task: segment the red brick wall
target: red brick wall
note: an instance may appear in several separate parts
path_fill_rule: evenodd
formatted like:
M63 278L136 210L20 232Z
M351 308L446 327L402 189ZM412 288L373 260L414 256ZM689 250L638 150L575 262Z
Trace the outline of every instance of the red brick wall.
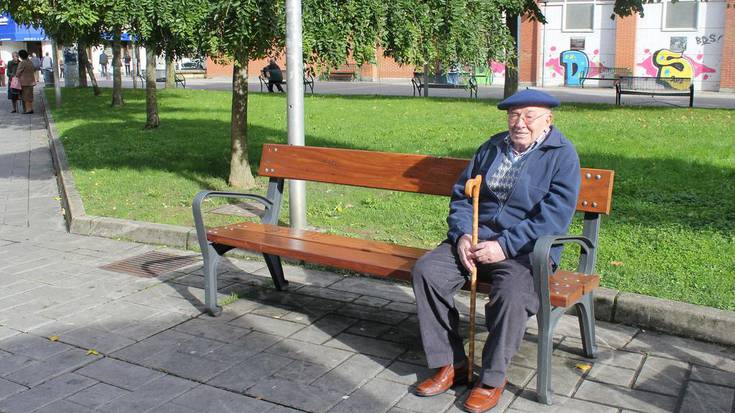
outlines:
M616 35L615 58L615 67L626 67L632 70L635 68L635 45L637 21L638 16L636 15L625 17L616 17Z
M523 17L521 22L520 39L519 72L519 82L524 83L529 83L536 86L538 73L539 41L540 22L531 20L527 17Z
M725 24L722 51L721 69L720 78L720 90L724 90L735 91L735 0L729 0L725 10Z

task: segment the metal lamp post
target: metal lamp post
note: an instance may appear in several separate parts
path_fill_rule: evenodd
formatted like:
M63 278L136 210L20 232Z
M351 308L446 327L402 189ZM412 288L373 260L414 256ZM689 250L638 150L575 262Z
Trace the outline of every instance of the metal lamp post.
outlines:
M286 32L287 78L288 89L287 94L287 133L289 145L305 146L304 119L304 105L302 23L301 0L286 0ZM300 229L306 227L306 218L305 181L289 180L289 192L290 224L293 228Z

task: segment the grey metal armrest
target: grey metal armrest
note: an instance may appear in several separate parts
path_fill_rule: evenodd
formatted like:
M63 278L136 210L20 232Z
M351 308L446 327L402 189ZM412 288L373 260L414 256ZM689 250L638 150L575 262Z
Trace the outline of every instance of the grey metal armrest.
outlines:
M560 235L543 236L536 241L531 257L534 281L542 304L549 302L549 296L548 279L553 273L550 261L550 253L552 247L564 244L576 244L581 247L579 263L577 271L587 274L593 273L594 267L594 259L596 247L590 239L584 236Z
M244 198L258 201L266 207L266 214L261 221L265 221L268 216L273 204L270 200L260 195L254 194L232 192L220 191L200 191L193 200L192 209L195 226L200 247L202 251L206 250L207 244L206 235L201 208L202 203L206 198L213 197L240 198Z

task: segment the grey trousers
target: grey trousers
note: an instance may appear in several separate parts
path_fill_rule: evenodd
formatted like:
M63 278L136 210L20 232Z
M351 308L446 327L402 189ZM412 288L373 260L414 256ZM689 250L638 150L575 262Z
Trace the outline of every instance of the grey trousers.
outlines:
M492 264L478 266L478 279L489 282L491 286L488 302L485 306L485 319L489 335L482 352L482 368L479 379L486 385L495 387L503 385L509 363L521 345L527 320L538 311L539 302L535 291L528 255ZM466 360L462 337L458 334L459 314L454 303L454 296L461 288L469 276L460 261L453 245L445 242L419 259L412 270L412 280L416 301L422 341L429 368L436 368Z

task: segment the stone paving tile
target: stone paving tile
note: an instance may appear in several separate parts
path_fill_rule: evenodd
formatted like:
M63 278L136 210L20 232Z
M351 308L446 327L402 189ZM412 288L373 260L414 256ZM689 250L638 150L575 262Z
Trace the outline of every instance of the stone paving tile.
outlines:
M412 289L408 285L365 277L347 277L329 286L330 289L381 298L390 301L409 303L414 303L415 301Z
M65 343L88 349L94 349L103 354L109 354L115 351L135 343L135 341L126 337L92 327L80 327L80 328L66 332L62 338Z
M114 333L131 339L137 341L142 340L183 322L192 318L188 315L177 312L164 311L155 314L142 320L138 323L122 328L115 330Z
M574 338L566 337L553 352L554 357L559 356L571 358L597 364L604 364L631 369L638 369L643 362L644 356L640 353L621 350L616 350L603 347L598 347L598 352L595 358L591 359L584 356L582 344L580 339Z
M23 368L36 362L35 360L28 357L22 355L18 355L7 352L0 350L0 376L7 375L15 371Z
M376 338L382 335L395 327L387 324L372 322L372 321L361 320L347 330L348 333L374 338Z
M144 385L150 381L165 375L164 373L145 368L122 361L109 358L103 358L76 371L76 373L117 387L129 390L134 390Z
M317 287L326 287L344 278L343 276L329 272L306 268L299 266L286 265L284 268L284 273L287 280L306 285ZM270 277L270 275L266 267L261 263L261 268L253 273L255 274Z
M265 350L266 352L276 354L297 360L301 360L329 367L334 367L350 357L355 353L337 348L335 348L308 343L290 339L286 339Z
M163 332L152 336L125 348L112 353L113 357L138 364L147 357L175 346L192 338L192 336L172 330L167 330Z
M336 335L340 333L358 321L353 318L342 317L342 316L332 314L328 314L311 325L303 329L291 336L294 339L317 344L322 344L330 340Z
M591 379L602 383L615 384L627 387L631 387L637 370L628 369L599 363L594 365L588 373L587 379Z
M229 344L224 345L208 352L202 356L208 359L234 364L244 361L253 355L262 351L272 346L283 339L279 337L255 331L236 340Z
M66 373L70 372L95 361L100 356L87 355L85 350L71 349L62 353L53 356L45 360L35 362L4 376L7 379L26 386L34 386Z
M728 372L716 369L695 365L694 365L691 372L690 379L711 384L716 384L724 386L735 387L735 373ZM0 357L0 366L3 360Z
M250 329L273 335L277 335L283 337L287 337L304 328L304 325L287 321L281 320L250 314L246 314L241 317L230 321L230 324L241 328Z
M1 325L0 326L0 341L1 341L10 337L20 334L20 332L16 330L5 327Z
M8 315L3 322L4 325L12 329L24 332L30 332L43 326L54 322L54 320L34 314L27 313L26 312ZM15 313L14 309L13 313Z
M326 288L315 287L313 286L304 286L298 290L298 294L302 294L325 299L337 301L347 302L351 302L358 298L361 294L352 293L344 291L337 291Z
M686 413L705 412L710 413L731 413L735 407L735 388L727 387L696 382L689 382L685 391L684 398L679 413Z
M315 386L326 389L330 389L344 394L348 394L383 370L389 365L390 361L372 356L368 356L360 354L355 354L338 366L334 368L329 372L312 383Z
M220 322L213 318L194 318L183 323L176 325L173 330L198 337L201 337L228 343L232 342L244 336L253 330L238 327Z
M231 363L204 358L196 355L174 351L167 350L153 354L152 356L145 358L142 362L143 365L163 371L177 376L204 382L221 373L230 367Z
M188 408L179 404L175 404L172 402L168 402L155 408L155 413L201 413L208 412L208 410L199 411ZM221 412L221 409L216 411L211 413L217 413Z
M26 356L38 360L43 360L63 352L73 349L73 347L65 343L51 341L47 339L28 334L20 334L0 341L0 349L4 350L13 354Z
M690 362L694 364L717 368L735 373L735 349L723 346L654 332L647 331L636 336L624 349L634 351L648 353L655 356Z
M316 364L301 360L296 360L277 371L272 374L277 377L306 384L309 384L332 369L331 367L320 364Z
M274 407L271 403L205 385L201 385L172 400L172 403L181 406L200 412L219 412L238 413L265 412Z
M670 396L627 388L619 386L588 381L584 381L575 394L575 398L633 410L643 411L647 413L672 412L676 405L677 398Z
M97 382L93 380L70 372L26 391L11 396L0 401L0 411L7 413L26 413L43 407L93 385Z
M396 407L415 412L423 412L430 413L437 412L442 412L450 408L457 400L457 395L449 392L430 397L422 397L415 395L412 388L397 402Z
M119 397L121 397L131 392L105 383L98 383L66 398L68 400L76 404L84 406L91 409L95 409Z
M405 352L406 348L400 344L346 333L342 333L323 345L333 347L355 352L376 356L384 358L393 359Z
M258 382L256 385L245 391L248 395L276 403L312 412L325 412L330 408L342 400L342 394L334 391L277 378L268 378Z
M392 381L410 386L415 385L429 377L434 373L434 370L399 361L395 361L388 367L380 373L377 377L381 379Z
M24 279L20 279L16 281L9 284L5 284L0 292L0 299L11 296L17 294L37 289L45 285L45 284L35 281Z
M251 358L233 366L227 370L208 381L208 384L238 392L242 392L282 368L293 362L292 359L275 354L265 353L259 353Z
M676 396L682 387L689 371L689 363L668 359L649 356L646 360L634 385L636 389L656 392Z
M587 413L591 412L600 413L618 413L618 407L612 407L587 401L555 395L551 406L536 402L536 392L522 391L519 395L510 405L508 412L543 413Z
M28 387L19 384L0 378L0 400L4 399L13 395L24 391L28 389Z
M364 295L353 301L354 304L359 305L364 305L374 307L383 307L392 301L381 298L375 297L368 295Z
M371 413L376 412L385 412L395 404L406 394L407 388L403 386L397 386L396 383L377 378L371 380L337 404L330 412Z
M197 383L168 375L154 380L136 391L125 394L100 407L99 410L107 412L142 412L150 410L171 400L186 392L197 385Z
M509 382L517 387L521 388L525 386L529 383L531 379L535 379L535 374L536 370L531 368L526 367L511 363L506 373Z
M35 411L35 413L92 413L95 411L88 408L72 402L65 400L58 400Z
M577 362L572 360L557 357L552 359L551 367L551 387L554 393L569 397L573 394L582 378L583 373L574 367ZM527 389L535 391L537 382L535 378L527 384Z

